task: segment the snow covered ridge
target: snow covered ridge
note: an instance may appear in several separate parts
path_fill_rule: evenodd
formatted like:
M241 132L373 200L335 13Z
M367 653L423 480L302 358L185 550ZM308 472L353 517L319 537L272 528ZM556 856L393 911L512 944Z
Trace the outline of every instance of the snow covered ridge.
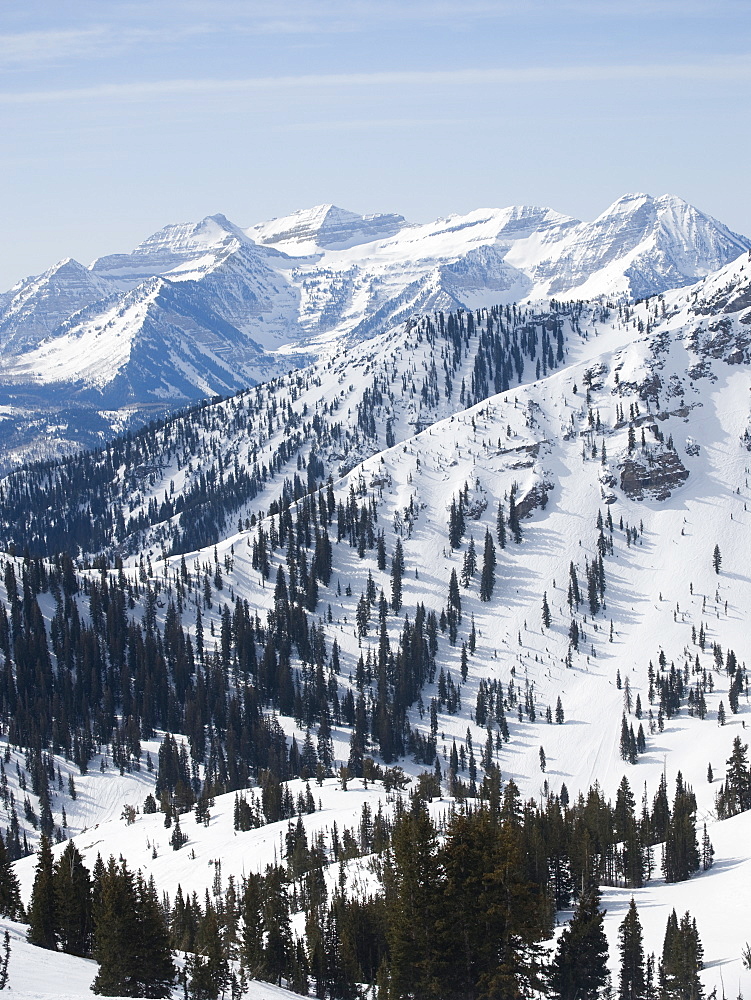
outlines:
M401 304L412 303L414 312L441 308L485 306L525 298L591 298L602 295L638 298L694 282L738 256L751 242L674 196L625 195L591 223L580 222L547 209L527 206L479 210L425 224L410 224L398 215L359 216L327 204L242 230L219 214L196 224L169 225L128 253L96 259L88 268L68 259L40 276L24 280L0 298L0 344L5 354L17 354L53 334L62 321L114 292L126 293L159 274L173 281L194 281L202 292L204 306L268 349L289 348L321 337L338 338L354 333L378 311L381 315L379 330L384 330Z
M111 853L154 877L159 890L213 900L273 859L293 868L324 840L328 900L339 890L364 901L378 886L379 858L367 850L392 794L376 779L309 779L315 810L307 813L304 776L278 789L302 814L254 825L258 801L275 789L256 769L264 732L295 775L318 762L399 764L434 796L429 811L436 821L449 807L449 791L464 793L500 769L502 785L554 814L598 784L604 798L621 805L611 826L596 796L581 807L599 836L608 827L601 856L611 970L618 973L618 928L634 895L648 950L659 953L670 911L695 916L704 951L705 990L731 982L748 995L751 978L740 957L749 938L744 908L751 877L748 810L721 821L731 797L725 779L735 737L745 744L750 710L745 685L751 600L751 347L749 340L751 258L746 254L696 284L630 304L564 303L431 313L222 402L200 407L92 455L15 474L0 483L3 548L45 557L2 556L0 698L15 670L25 693L42 648L30 645L48 630L49 684L34 684L50 703L81 694L78 653L102 684L91 699L73 698L68 717L102 732L112 711L117 730L99 749L78 740L68 757L91 753L86 774L61 751L45 762L48 798L34 794L35 757L10 747L0 774L0 828L12 827L12 791L22 832L33 846L43 819L72 835L88 866ZM142 739L140 770L135 770L136 720L186 734L177 741L199 757L174 804L184 809L186 785L211 775L231 790L179 819L188 841L175 849L175 817L152 809L161 795L144 754L157 761L161 731ZM50 952L41 963L13 930L10 985L31 995L55 991L53 977L70 968L70 994L84 995L97 967ZM668 809L675 815L678 772L704 855L691 879L676 881L661 867L664 773ZM315 926L304 911L310 887L289 876L290 930L315 955ZM51 715L19 697L7 720L16 733ZM564 896L581 862L556 856L549 869ZM35 858L15 862L27 903ZM127 711L100 690L113 681L129 695ZM79 543L80 569L52 555ZM334 821L347 857L340 866L333 854ZM257 695L267 718L250 731ZM747 793L748 759L736 776ZM19 984L13 969L34 969Z
M634 394L636 413L620 402L610 434L620 435L631 418L630 449L619 458L617 469L603 463L598 489L609 498L616 486L633 497L666 496L688 478L691 459L702 447L690 428L666 429L666 421L681 416L690 423L699 415L705 393L723 370L748 361L751 267L746 254L695 285L629 305L554 302L535 307L501 306L475 312L435 313L419 318L213 406L194 408L99 454L82 479L77 459L64 462L54 474L77 484L70 494L70 514L54 508L49 481L34 482L30 495L25 475L10 477L5 493L6 524L0 527L0 539L19 548L28 543L33 553L48 554L68 547L69 517L76 521L75 546L90 557L101 552L126 554L156 545L174 554L215 542L225 529L258 517L332 476L335 481L366 460L497 394L521 391L520 404L536 382L567 371L581 390L602 391L618 400ZM517 457L542 470L520 498L525 514L545 498L553 481L541 464L540 455L578 432L569 419L552 422L536 414L533 425L548 428L532 440L504 442ZM152 295L168 303L175 286L153 278ZM91 501L91 525L83 534L78 506ZM751 428L745 422L738 433L747 441ZM649 445L648 455L633 446Z
M107 432L134 425L202 398L225 395L386 331L419 314L550 298L569 300L602 297L631 300L690 284L736 258L751 242L675 196L625 195L592 222L581 222L547 209L527 206L481 210L415 225L396 215L361 216L327 204L243 229L218 214L198 222L167 226L128 253L100 257L87 267L68 259L0 294L0 404L7 404L0 466L104 442ZM62 425L54 419L59 410L69 411Z

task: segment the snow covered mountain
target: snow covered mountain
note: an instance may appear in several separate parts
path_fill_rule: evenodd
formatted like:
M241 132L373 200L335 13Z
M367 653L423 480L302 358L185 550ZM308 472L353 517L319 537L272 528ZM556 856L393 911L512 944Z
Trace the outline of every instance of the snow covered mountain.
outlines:
M53 822L73 836L88 866L109 852L154 877L160 890L219 900L222 889L282 858L293 872L291 841L301 828L327 859L322 877L327 893L365 899L381 890L380 857L366 833L378 817L395 812L393 789L372 778L310 780L314 810L238 830L233 768L268 751L239 722L238 691L248 713L263 705L267 739L281 740L293 761L330 703L333 760L357 766L357 738L380 766L399 763L417 786L442 777L428 809L437 822L469 788L499 767L505 788L513 779L530 811L537 804L588 801L594 782L611 801L628 791L650 816L664 774L671 793L679 775L696 795L696 827L714 844L714 864L683 881L667 881L660 868L662 840L641 841L654 866L636 886L616 860L602 890L613 973L617 972L617 930L633 895L643 923L646 950L659 952L671 909L695 915L704 948L704 986L751 988L741 955L748 938L744 906L751 880L750 809L720 820L718 801L735 736L745 743L751 554L751 254L744 254L698 282L633 303L575 302L428 313L233 397L171 418L96 453L12 474L0 483L0 541L6 554L1 597L19 645L0 656L23 674L24 622L36 598L54 649L57 698L80 676L74 643L83 635L82 656L102 686L116 673L134 718L144 705L184 738L199 774L223 775L207 821L181 816L188 843L174 851L163 813L138 812L155 783L147 766L127 774L126 719L116 716L116 738L92 749L86 775L61 749L51 757ZM13 954L40 993L68 960L80 996L96 966L52 954L43 968L18 940ZM21 824L32 846L42 799L25 789L28 757L9 741L3 765L7 788L32 807ZM301 883L290 875L293 935L312 948ZM401 706L398 696L413 664L431 647L436 660ZM155 278L151 292L163 309L194 282ZM251 770L245 795L258 811L271 795L265 777ZM25 901L32 888L35 858L16 861ZM165 723L138 748L156 759ZM284 782L293 802L306 797L304 777ZM148 644L160 671L158 685L145 677ZM496 557L489 591L484 555L489 537ZM19 696L13 721L21 731L31 714ZM0 826L10 826L12 799L0 799ZM411 631L432 615L436 631L425 625L424 648ZM393 562L400 549L403 566L396 603ZM334 839L346 829L347 852L334 856ZM28 583L14 598L10 567ZM63 575L61 551L79 557ZM160 684L175 694L160 710ZM64 792L70 774L79 792L74 800ZM612 858L621 858L622 843L613 832ZM61 580L44 590L42 569ZM451 597L454 572L462 617ZM627 737L642 730L633 756Z
M360 216L326 204L243 230L219 214L195 224L171 225L145 240L131 253L98 258L87 268L70 259L0 295L0 372L13 433L7 436L16 459L55 447L54 410L62 404L81 413L78 445L94 443L83 425L119 410L111 429L145 418L157 400L165 410L208 396L229 392L378 334L415 315L437 309L476 308L514 301L605 297L631 300L692 283L738 256L751 243L674 196L627 195L591 223L580 222L547 209L527 207L480 210L426 224L410 224L397 215ZM166 359L167 370L160 373L148 358ZM24 441L24 425L45 428ZM75 419L64 441L75 442Z

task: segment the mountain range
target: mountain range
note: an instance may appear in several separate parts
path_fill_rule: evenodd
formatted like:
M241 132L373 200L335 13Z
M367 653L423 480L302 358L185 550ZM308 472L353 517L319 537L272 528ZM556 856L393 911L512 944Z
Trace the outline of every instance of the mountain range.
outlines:
M415 315L434 310L471 309L517 301L592 299L631 301L695 282L736 258L751 242L678 198L625 195L589 224L544 208L483 209L425 224L410 224L398 215L361 216L327 204L243 229L217 214L194 224L168 225L129 253L101 257L86 267L69 258L0 295L0 410L5 444L0 460L6 464L103 442L106 436L202 398L225 395L382 333Z
M317 908L327 933L348 901L361 915L394 892L388 825L423 808L437 828L481 800L531 836L524 877L542 886L554 919L540 945L546 962L556 950L586 870L601 883L611 972L617 978L619 927L634 897L648 952L661 953L671 912L694 916L704 949L703 988L748 990L746 897L751 888L751 797L733 800L730 760L747 732L751 534L751 247L676 200L626 198L589 227L539 209L479 213L427 227L409 226L397 216L362 217L325 208L237 232L223 219L164 230L133 253L49 272L60 318L51 335L41 335L40 282L23 300L39 329L20 352L52 409L76 381L75 344L82 338L88 367L76 390L95 414L142 391L150 404L190 401L194 383L227 397L191 405L95 449L18 469L0 480L0 743L0 822L6 843L35 848L45 819L62 842L71 836L89 871L110 854L151 878L172 906L196 893L198 912L220 922L231 961L254 952L245 892L278 866L288 954L270 986L255 980L248 995L289 1000L279 984L313 991ZM26 1000L65 988L80 1000L97 971L88 959L32 947L21 924L2 918L12 937L10 984ZM334 948L327 995L345 998L382 976L378 963L352 958L344 984L335 979ZM691 870L676 876L668 863L682 793L688 803L681 838L702 843ZM39 861L31 853L14 861L24 903L31 897ZM259 382L230 395L241 355ZM434 927L450 930L460 914L439 902ZM359 941L383 940L376 921L359 925ZM398 955L387 933L382 962L395 968ZM252 294L227 273L258 278ZM416 797L398 806L394 781ZM368 252L368 281L353 261ZM751 790L747 755L738 779ZM62 317L78 294L79 312Z

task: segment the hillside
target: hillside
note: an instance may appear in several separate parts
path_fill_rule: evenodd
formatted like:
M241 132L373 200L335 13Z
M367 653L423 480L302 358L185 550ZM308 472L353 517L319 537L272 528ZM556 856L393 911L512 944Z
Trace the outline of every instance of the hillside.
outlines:
M748 873L748 811L720 820L717 797L736 736L743 740L749 711L746 678L749 539L750 258L745 255L695 284L631 304L576 303L431 314L220 403L194 409L91 454L14 473L0 483L5 609L0 625L6 787L24 799L19 775L36 775L40 794L25 793L37 820L48 802L54 829L65 824L90 868L99 851L153 874L160 891L222 895L225 888L282 861L290 869L291 927L312 948L304 884L292 871L300 825L323 858L328 901L365 899L382 884L378 838L399 815L390 767L403 766L441 831L456 804L517 786L528 817L546 833L553 813L586 827L593 794L615 803L627 778L641 839L639 876L628 867L626 841L603 804L598 815L609 846L590 850L602 884L612 968L617 969L617 931L632 894L643 922L646 950L660 952L668 912L691 910L704 943L705 989L751 985L740 955L748 937L741 908ZM685 879L663 874L656 802L663 775L671 803L679 774L695 795L698 838L706 825L715 863ZM143 806L165 731L185 746L181 792L163 754L157 791L176 813L211 797L208 822L182 816L188 842L173 852L163 812L122 817L123 805ZM563 852L573 885L554 887L547 866L536 876L555 899L559 922L569 914L582 862L571 836ZM274 812L275 780L288 790L292 811ZM35 860L15 861L28 900ZM338 852L333 825L351 828L351 851ZM35 824L17 814L19 840L37 841ZM237 828L237 792L247 797L249 829ZM359 975L376 975L359 954ZM0 806L12 827L12 799ZM78 797L64 794L73 774Z

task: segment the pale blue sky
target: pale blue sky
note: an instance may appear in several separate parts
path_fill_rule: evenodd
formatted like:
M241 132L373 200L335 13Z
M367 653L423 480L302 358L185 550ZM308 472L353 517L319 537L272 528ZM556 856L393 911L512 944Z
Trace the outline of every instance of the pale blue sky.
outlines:
M70 254L86 264L97 255L128 249L162 225L221 212L242 226L327 201L359 212L396 211L417 222L476 207L540 203L581 218L592 218L624 191L673 192L750 235L751 5L748 0L315 0L193 0L24 2L5 0L0 9L0 167L3 229L0 244L0 290Z

